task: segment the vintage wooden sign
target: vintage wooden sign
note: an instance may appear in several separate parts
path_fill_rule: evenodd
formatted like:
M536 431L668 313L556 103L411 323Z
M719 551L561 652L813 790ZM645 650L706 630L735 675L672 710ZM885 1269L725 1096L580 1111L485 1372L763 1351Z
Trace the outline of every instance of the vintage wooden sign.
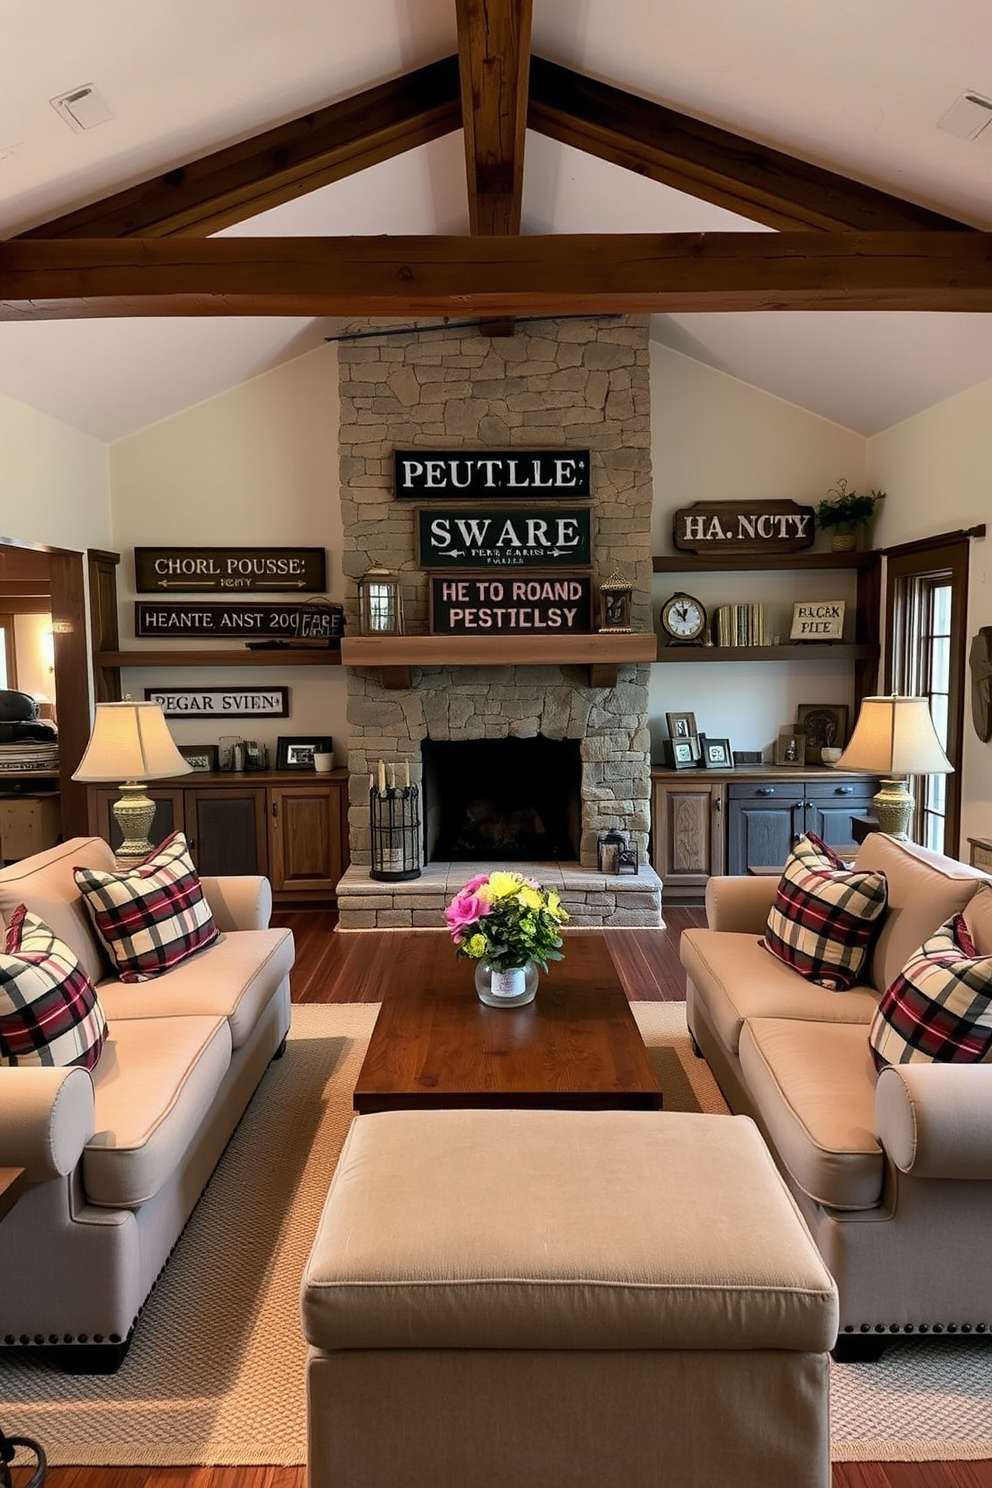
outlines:
M790 636L791 640L841 640L843 636L846 601L813 600L794 603Z
M395 480L394 489L396 497L424 499L462 499L467 496L493 498L553 496L589 497L590 493L590 450L429 451L396 449L394 453Z
M591 629L592 581L589 575L529 574L519 575L449 577L445 575L430 575L430 629L433 634L465 634L497 637L507 634L559 635L566 633L589 633Z
M529 506L513 508L481 508L421 509L417 512L418 560L422 568L443 567L453 569L523 567L541 566L579 568L591 565L591 509L587 506L537 508Z
M191 601L135 601L135 636L160 638L263 639L330 641L340 635L340 608L306 603L250 602L214 603Z
M790 500L699 502L675 512L673 518L673 540L675 548L700 554L761 554L794 552L812 546L815 539L814 507L800 505Z
M323 548L249 548L135 547L134 552L136 593L254 591L322 593L326 588L326 554Z
M289 713L289 688L284 686L264 687L237 687L208 686L204 687L145 687L144 700L159 703L166 718L217 718L287 717Z

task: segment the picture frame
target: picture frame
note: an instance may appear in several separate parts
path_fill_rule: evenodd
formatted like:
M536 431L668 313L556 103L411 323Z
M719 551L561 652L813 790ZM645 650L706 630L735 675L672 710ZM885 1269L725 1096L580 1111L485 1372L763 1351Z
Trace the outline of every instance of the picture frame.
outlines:
M699 752L699 742L697 738L685 738L667 739L663 741L663 747L665 764L670 768L677 769L695 768L700 763Z
M843 748L847 742L849 722L849 710L847 704L798 704L796 722L804 731L806 742L806 762L822 763L822 748Z
M697 737L698 733L694 712L666 712L665 716L670 738L673 740Z
M729 738L711 738L702 734L699 739L702 763L705 768L717 769L734 769L733 753Z
M195 745L179 744L176 749L189 764L194 773L208 773L218 771L218 746L214 744Z
M330 752L332 744L329 736L309 736L279 736L277 740L276 761L276 769L284 770L314 771L314 754L320 752Z
M799 767L806 763L806 736L798 726L780 728L776 743L774 761L775 765Z

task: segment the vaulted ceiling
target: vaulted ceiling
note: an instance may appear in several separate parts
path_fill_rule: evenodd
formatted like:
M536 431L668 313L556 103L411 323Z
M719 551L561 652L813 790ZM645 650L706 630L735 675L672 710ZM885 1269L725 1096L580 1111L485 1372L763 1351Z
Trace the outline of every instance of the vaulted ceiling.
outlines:
M486 334L509 334L518 315L650 312L655 339L867 434L992 374L989 140L964 140L936 126L962 92L992 90L990 8L963 0L906 8L904 0L835 0L829 8L766 0L610 0L471 0L297 0L283 8L258 0L167 0L153 8L118 0L51 0L43 7L25 0L6 15L0 139L0 389L110 441L317 344L346 318L481 317ZM48 100L92 85L113 116L82 134L68 129Z

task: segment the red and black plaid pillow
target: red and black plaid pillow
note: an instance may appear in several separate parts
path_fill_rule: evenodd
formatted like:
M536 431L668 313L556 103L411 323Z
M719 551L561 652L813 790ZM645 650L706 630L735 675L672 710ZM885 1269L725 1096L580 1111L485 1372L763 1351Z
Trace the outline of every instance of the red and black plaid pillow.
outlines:
M0 960L0 1059L10 1065L95 1067L106 1040L106 1020L95 989L71 949L22 904L12 914Z
M960 912L940 926L913 955L880 1001L869 1031L869 1043L876 1066L917 1062L992 1062L992 956L979 954Z
M144 980L166 971L217 940L218 934L182 833L178 832L166 839L154 853L132 868L115 872L79 867L73 873L96 930L124 983Z
M767 921L764 940L766 948L805 978L831 990L847 990L858 981L887 904L887 882L882 872L851 869L815 835L809 833L797 842L783 871Z

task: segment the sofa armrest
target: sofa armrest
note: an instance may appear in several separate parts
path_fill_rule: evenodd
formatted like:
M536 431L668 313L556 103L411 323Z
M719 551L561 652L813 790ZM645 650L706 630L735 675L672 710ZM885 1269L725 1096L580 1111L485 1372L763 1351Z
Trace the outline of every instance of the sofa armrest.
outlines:
M706 882L705 903L708 927L716 930L743 933L763 934L779 880L776 876L713 876Z
M876 1133L890 1159L900 1170L915 1177L974 1180L992 1180L992 1122L988 1119L992 1101L992 1064L921 1064L886 1066L879 1074L875 1094Z
M227 931L268 928L272 910L272 895L270 882L266 877L258 875L237 876L201 876L200 883L218 930Z
M42 1182L69 1173L76 1165L95 1128L93 1086L89 1073L82 1068L18 1067L0 1066L0 1166L24 1167L30 1182Z

